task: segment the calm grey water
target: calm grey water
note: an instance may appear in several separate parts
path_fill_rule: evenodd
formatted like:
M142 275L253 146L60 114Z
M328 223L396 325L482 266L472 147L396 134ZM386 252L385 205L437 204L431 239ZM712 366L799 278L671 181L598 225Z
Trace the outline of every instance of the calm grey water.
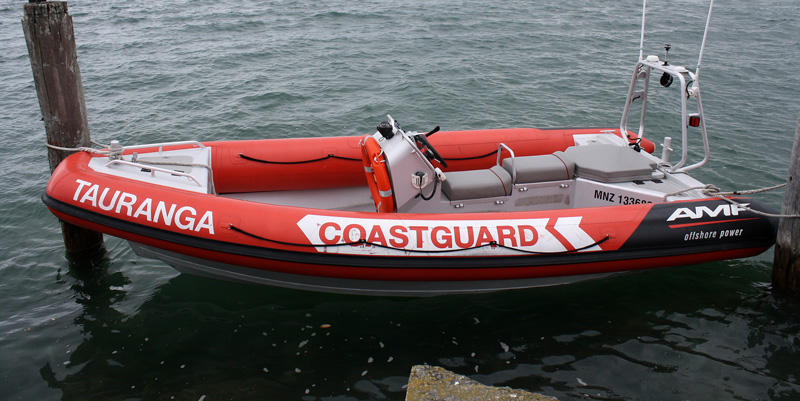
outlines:
M106 253L88 263L70 263L65 257L56 220L39 201L48 177L43 127L20 23L23 0L0 3L0 125L5 143L0 152L3 175L0 228L0 399L191 400L251 399L272 400L403 400L410 366L423 363L440 365L484 383L538 391L564 399L643 400L800 399L800 304L772 294L770 286L771 251L751 259L669 269L562 287L470 296L423 298L385 298L322 294L229 283L181 275L161 263L136 257L123 242L107 236ZM616 126L638 49L641 10L638 1L565 0L557 2L399 1L142 1L86 1L71 2L92 138L105 143L117 138L124 144L193 139L204 140L366 134L389 112L411 130L425 130L439 124L444 130L526 126ZM695 176L726 189L747 189L784 182L799 110L800 3L795 0L760 2L730 0L717 3L701 76L713 150L711 163ZM705 0L651 1L645 51L661 55L664 42L673 45L669 61L694 69L707 7ZM676 134L667 113L652 117L652 132ZM778 209L782 192L759 196Z

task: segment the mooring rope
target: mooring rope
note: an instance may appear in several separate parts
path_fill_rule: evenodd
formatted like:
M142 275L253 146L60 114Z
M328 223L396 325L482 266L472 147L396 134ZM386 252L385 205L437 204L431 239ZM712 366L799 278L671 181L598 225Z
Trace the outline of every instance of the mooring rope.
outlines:
M773 186L750 190L741 191L721 192L719 188L713 187L702 192L705 194L711 196L716 196L733 205L735 205L743 209L762 216L778 218L800 218L800 214L779 214L763 212L752 208L727 197L731 195L744 195L765 192L786 186L786 183Z
M716 193L723 195L745 195L758 193L765 192L776 189L786 186L786 182L782 184L779 184L774 186L756 189L740 191L722 192L717 187L713 187Z
M75 152L85 152L95 154L107 155L111 155L122 152L107 150L96 149L88 147L74 147L70 148L66 147L62 147L46 143L45 145L49 148L62 151Z
M743 204L727 197L734 196L754 194L770 191L786 186L786 183L756 189L724 192L712 184L697 187L693 187L667 194L662 197L662 201L666 201L667 197L677 195L694 190L700 190L705 195L714 197L718 197L723 200L742 209L762 216L778 218L800 218L800 214L779 214L763 212L749 207Z

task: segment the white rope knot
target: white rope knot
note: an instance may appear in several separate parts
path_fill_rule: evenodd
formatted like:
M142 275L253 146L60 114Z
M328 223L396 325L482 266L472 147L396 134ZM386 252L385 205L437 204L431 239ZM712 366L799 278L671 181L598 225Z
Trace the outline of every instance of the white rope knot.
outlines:
M702 193L705 195L710 196L714 196L719 194L722 193L721 189L716 186L712 184L708 184L703 188Z
M707 184L707 185L688 188L671 193L664 194L662 197L662 202L666 202L667 198L671 196L675 196L691 191L697 190L701 190L704 195L711 196L716 196L714 194L719 193L720 189L712 184Z
M117 141L113 141L109 146L95 141L91 141L91 143L104 149L97 149L89 147L63 147L45 143L45 145L49 148L61 151L72 152L84 152L94 154L106 155L112 160L121 159L122 153L124 152L124 148Z

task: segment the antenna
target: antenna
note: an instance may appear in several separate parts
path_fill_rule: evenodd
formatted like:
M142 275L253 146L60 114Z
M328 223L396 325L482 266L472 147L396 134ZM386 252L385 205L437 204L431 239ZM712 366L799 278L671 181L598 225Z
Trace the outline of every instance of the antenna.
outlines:
M646 4L646 0L643 0L642 21L639 52L639 61L643 60L643 46L645 27Z
M714 0L711 0L710 4L705 28L701 46L696 69L695 74L694 81L697 82L699 78L699 74L701 65L702 57L704 50L705 45L709 27L712 10L713 8Z

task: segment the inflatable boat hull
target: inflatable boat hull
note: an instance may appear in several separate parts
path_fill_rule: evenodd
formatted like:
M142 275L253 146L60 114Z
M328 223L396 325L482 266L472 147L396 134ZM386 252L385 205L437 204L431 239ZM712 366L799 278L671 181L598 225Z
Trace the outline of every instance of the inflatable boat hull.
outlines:
M140 255L161 259L181 271L213 277L319 291L395 295L424 295L487 291L569 283L629 271L698 263L758 255L774 243L777 220L758 215L719 198L649 203L602 193L594 200L605 206L507 212L443 213L382 213L305 207L245 200L220 194L281 189L288 192L306 187L363 187L356 137L206 143L213 157L213 184L218 194L181 189L105 174L88 166L96 157L83 153L68 157L56 170L43 197L44 203L61 220L128 240ZM460 134L461 140L475 138L471 146L440 146L453 159L463 156L454 168L479 168L493 164L491 158L466 158L494 148L499 141L512 142L519 137L518 153L525 154L530 142L509 129L505 137L477 140L482 134ZM256 160L275 160L290 153L295 160L321 160L297 165L255 163L240 157L244 151ZM736 201L763 210L764 206L746 198ZM545 151L561 150L568 145L551 145Z

